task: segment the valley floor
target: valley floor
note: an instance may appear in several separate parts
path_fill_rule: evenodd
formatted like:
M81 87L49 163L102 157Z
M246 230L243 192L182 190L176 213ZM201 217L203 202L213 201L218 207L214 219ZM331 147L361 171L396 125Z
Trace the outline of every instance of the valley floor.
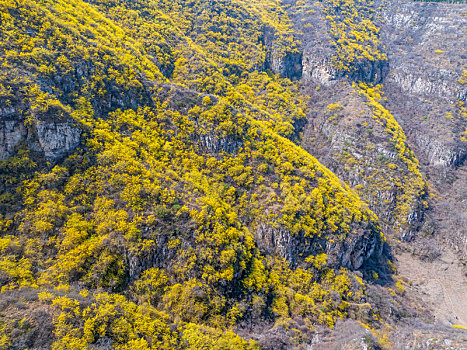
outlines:
M414 292L420 296L432 310L437 322L448 324L455 324L463 326L467 326L467 282L460 266L459 266L457 257L450 251L444 251L440 258L432 262L423 261L414 256L409 253L404 253L398 256L398 270L401 277L406 278L411 282Z

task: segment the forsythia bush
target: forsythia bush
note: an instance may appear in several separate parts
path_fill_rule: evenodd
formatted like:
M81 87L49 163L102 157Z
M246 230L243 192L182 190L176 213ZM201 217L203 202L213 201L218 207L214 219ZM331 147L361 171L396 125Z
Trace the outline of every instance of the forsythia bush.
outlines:
M33 132L41 122L66 122L81 131L81 146L55 163L22 143L13 156L0 162L1 191L0 198L0 291L37 289L42 303L52 310L54 330L53 349L81 349L104 343L116 349L256 349L255 341L246 341L234 333L237 324L259 318L285 325L296 316L306 318L310 330L315 323L331 326L346 315L351 302L364 293L364 287L352 288L354 277L347 269L327 265L326 249L335 249L335 255L346 239L365 232L379 242L384 240L375 215L359 197L308 153L294 143L298 138L297 122L305 117L306 99L298 93L298 84L262 70L270 54L280 57L297 50L286 12L274 1L188 1L140 0L125 2L113 0L0 0L0 102L18 109L25 126ZM263 254L258 246L262 230L284 233L300 241L298 256L282 256L277 252ZM370 47L355 49L357 57L375 54L374 28L362 34ZM264 41L265 31L274 34L269 48ZM9 343L9 335L0 335L0 342Z

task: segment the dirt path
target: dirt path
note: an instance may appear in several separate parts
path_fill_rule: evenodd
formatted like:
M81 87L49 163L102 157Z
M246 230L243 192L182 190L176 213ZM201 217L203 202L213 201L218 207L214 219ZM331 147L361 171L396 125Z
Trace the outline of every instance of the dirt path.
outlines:
M421 261L409 253L404 253L398 256L398 272L400 276L408 278L412 283L412 288L432 309L436 320L445 324L457 324L467 327L467 280L463 274L457 259L454 254L448 251L443 254L440 259L430 262Z

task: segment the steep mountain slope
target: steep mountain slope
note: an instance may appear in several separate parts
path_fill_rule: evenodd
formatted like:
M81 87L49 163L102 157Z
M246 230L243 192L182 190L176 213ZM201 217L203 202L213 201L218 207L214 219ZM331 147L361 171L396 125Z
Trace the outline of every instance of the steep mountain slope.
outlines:
M466 90L464 78L466 66L466 5L455 5L413 2L379 2L369 5L365 2L347 1L344 6L336 6L337 2L296 2L290 3L289 12L302 41L304 86L313 101L302 141L303 146L356 190L378 216L389 239L401 278L414 283L414 290L407 288L417 299L426 301L425 309L431 309L441 323L465 325L466 311L465 287L466 213L464 195L467 184L465 176L465 156L467 149L465 134L467 123L465 111ZM409 162L401 157L394 130L412 151L407 158ZM352 80L381 85L376 87L377 94L361 92L361 85L352 84ZM340 52L353 53L355 58L350 68L339 64ZM364 30L375 27L367 25L363 29L359 25L369 18L376 26L374 39ZM336 15L349 17L348 21L336 26ZM379 47L382 53L369 55L374 47ZM435 337L433 330L420 331Z
M364 294L363 281L348 271L376 264L382 257L384 239L375 216L344 183L294 143L305 103L290 81L262 72L296 51L285 12L277 14L278 4L271 2L271 9L240 2L228 4L141 2L89 3L73 0L28 1L2 2L2 77L3 121L1 282L6 301L2 308L3 347L26 347L81 348L89 346L127 348L190 348L196 344L237 344L239 348L254 346L225 329L242 326L252 331L261 323L286 330L301 321L305 326L295 334L306 342L313 323L330 326L353 310ZM42 336L44 319L52 319L54 337ZM368 310L365 322L371 323L373 311ZM29 298L24 308L14 301ZM251 49L259 62L251 62Z
M441 21L431 19L443 5L403 3L402 11L390 2L371 4L362 1L282 2L277 1L53 0L1 0L0 67L0 280L2 301L0 305L0 348L106 349L245 348L281 349L321 346L395 347L401 338L415 344L434 334L456 346L463 343L463 331L427 326L434 320L419 292L403 277L421 269L400 269L400 277L393 265L402 249L435 258L437 249L420 250L452 239L458 247L466 236L459 230L441 238L419 238L432 227L443 237L448 227L440 218L453 203L449 196L430 198L457 175L462 188L466 122L462 103L451 104L452 99L466 100L461 68L462 54L444 60L447 78L442 88L433 83L429 89L405 82L408 62L401 39L407 37L401 18L420 16L422 24L413 23L414 51L424 58L426 37L444 33L445 53L463 29L462 7L441 12L457 21L458 30L445 31ZM440 110L451 113L441 120L446 133L412 128L420 113L412 107L420 98L434 95ZM430 81L433 67L408 77L415 81ZM463 213L448 219L449 226L462 225ZM439 167L461 169L447 176ZM426 66L436 67L439 56Z

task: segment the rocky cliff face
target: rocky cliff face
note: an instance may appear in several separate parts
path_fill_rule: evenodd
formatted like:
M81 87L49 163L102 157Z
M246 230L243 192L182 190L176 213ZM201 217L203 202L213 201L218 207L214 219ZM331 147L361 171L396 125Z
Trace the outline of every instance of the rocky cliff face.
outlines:
M384 12L385 23L382 27L382 39L387 42L388 56L390 60L391 72L385 82L390 107L411 138L415 146L419 148L421 157L426 156L430 165L444 167L455 167L463 164L467 151L467 143L461 141L460 136L465 129L466 119L462 115L458 102L466 102L467 85L461 83L460 79L466 67L467 62L465 38L467 34L465 15L465 5L456 5L452 6L444 4L403 2L396 5L388 3Z
M427 177L435 184L432 188L435 196L432 202L433 209L429 214L433 221L428 227L434 227L434 234L442 247L450 247L464 260L467 254L465 223L466 213L463 200L459 195L467 185L465 174L467 154L467 143L463 137L467 126L465 107L467 87L462 77L467 67L466 44L467 28L465 14L467 10L465 5L450 5L446 4L402 2L396 6L388 4L384 13L385 22L382 28L382 38L388 43L387 47L391 70L385 82L385 88L388 107L403 127Z
M266 49L266 55L263 70L270 70L274 73L288 78L292 80L296 80L302 78L303 66L303 56L301 52L297 50L297 52L286 51L286 52L279 51L275 44L277 37L277 33L273 28L266 26L263 30L263 35L262 42Z
M2 109L0 116L0 159L4 159L14 154L16 148L23 140L27 143L30 149L39 153L49 160L54 161L61 159L76 149L80 141L81 130L75 125L71 119L65 120L58 120L51 116L45 120L34 119L32 122L26 122L20 113L13 107L6 107Z
M343 50L338 53L340 44L347 39L338 37L347 30L343 27L344 19L344 14L348 9L343 7L333 6L329 3L320 3L306 2L300 6L300 2L286 1L290 7L289 13L294 21L294 27L302 44L302 80L306 82L313 81L325 86L329 86L338 81L347 78L357 81L364 81L370 83L381 83L389 71L388 61L381 56L373 57L367 53L366 57L357 55L344 57L351 50ZM378 21L378 14L361 11L361 19L365 16L373 17ZM336 62L351 58L344 69ZM353 11L359 12L357 1ZM383 45L379 48L383 53ZM353 26L358 24L352 22ZM359 18L358 14L355 18Z
M387 230L398 220L394 218L397 201L401 199L398 181L404 182L402 175L404 171L390 135L385 132L385 125L378 124L367 110L365 99L353 96L351 82L383 83L385 95L382 105L393 115L407 139L407 146L415 150L416 157L433 168L444 169L463 165L467 154L467 143L460 140L465 129L467 119L462 114L461 103L465 101L467 86L460 81L466 61L465 46L466 27L464 18L465 6L428 3L400 2L394 3L382 1L375 4L374 23L380 27L379 37L388 61L360 61L350 72L339 70L336 64L336 50L324 7L307 3L300 8L293 7L290 12L303 44L303 83L314 102L304 136L304 145L308 150L318 152L320 160L359 191L383 221ZM402 231L402 237L411 240L423 221L423 196L423 191L412 194L406 218L410 228ZM341 109L333 114L325 107L337 102ZM390 167L398 166L391 176L391 170L381 166L385 163Z
M21 119L16 116L16 109L13 107L5 107L1 109L0 122L0 159L3 159L13 154L15 149L26 135L26 129Z
M465 265L467 233L465 229L467 217L464 190L467 186L466 168L467 146L464 136L467 126L467 116L465 108L467 85L462 77L467 67L466 44L467 30L466 5L402 1L378 1L374 6L378 14L374 21L380 28L379 37L388 61L364 62L349 74L336 66L336 53L322 9L310 2L298 7L292 6L290 12L303 44L303 70L302 81L305 91L311 96L310 111L302 140L303 147L317 156L320 161L353 187L379 217L385 232L398 239L390 243L399 250L409 250L417 258L436 260L432 263L438 265L456 252L459 266ZM431 306L434 314L456 314L456 320L435 316L439 322L463 324L466 314L449 304L449 298L459 298L458 293L442 286L450 282L438 274L428 278L424 292L412 291L416 298L434 300ZM404 348L404 341L410 341L416 347L462 348L463 340L449 330L418 325L409 327L402 332L404 340L396 341L398 348ZM381 84L382 99L377 103L393 117L394 125L390 126L387 120L381 123L367 97L359 92L359 85L362 81L371 84ZM413 151L411 165L401 156L394 135L391 131L396 124L404 140L405 146ZM402 271L411 278L416 278L417 272L410 276L410 268L406 267ZM440 288L444 290L442 299L438 293ZM457 268L456 273L462 275L462 268ZM407 191L417 181L419 185ZM401 244L399 239L412 243Z
M393 233L405 240L412 240L423 220L423 203L425 196L424 183L419 170L411 169L413 160L406 161L397 150L397 144L394 140L394 135L388 132L386 126L389 121L376 119L373 111L367 104L366 98L349 86L338 84L331 91L324 89L313 93L315 101L312 114L312 122L306 127L303 138L303 146L310 151L317 151L318 158L355 189L378 216L386 232Z
M345 237L345 239L333 242L324 238L310 239L302 234L294 235L290 233L287 229L282 227L274 228L264 223L255 224L254 233L258 246L261 252L266 255L276 254L284 258L293 266L299 266L303 261L303 257L320 254L324 252L328 257L327 264L330 266L340 266L354 270L360 269L372 264L376 264L382 256L383 245L377 233L377 229L372 227L360 228L355 227L352 234Z
M325 17L322 7L313 8L308 15L294 8L293 18L297 29L301 34L300 39L303 43L302 80L307 84L317 84L329 87L340 81L352 80L384 84L388 97L387 104L413 142L427 158L431 165L445 167L461 165L466 155L466 143L460 141L460 135L465 125L465 119L456 105L456 101L465 102L467 94L467 84L459 82L466 65L466 44L463 38L467 35L463 5L452 6L444 4L412 2L407 1L395 3L382 1L375 5L379 12L374 21L381 27L380 36L381 42L388 57L387 61L361 61L349 72L337 69L332 60L336 55ZM442 119L447 114L453 120L447 121Z
M62 123L53 123L40 121L35 124L37 135L39 149L44 153L45 157L54 160L59 159L71 153L79 145L81 130L75 125L71 121Z
M357 81L362 81L374 83L381 83L389 71L389 66L387 61L372 61L370 60L361 62L355 65L350 72L342 71L335 68L332 61L333 54L331 50L316 46L316 42L314 38L306 38L306 42L310 41L314 43L311 47L304 47L302 67L303 65L303 79L306 81L315 81L325 86L331 86L334 82L347 77ZM323 33L323 38L330 40L329 36ZM327 42L323 40L322 44L329 46Z

